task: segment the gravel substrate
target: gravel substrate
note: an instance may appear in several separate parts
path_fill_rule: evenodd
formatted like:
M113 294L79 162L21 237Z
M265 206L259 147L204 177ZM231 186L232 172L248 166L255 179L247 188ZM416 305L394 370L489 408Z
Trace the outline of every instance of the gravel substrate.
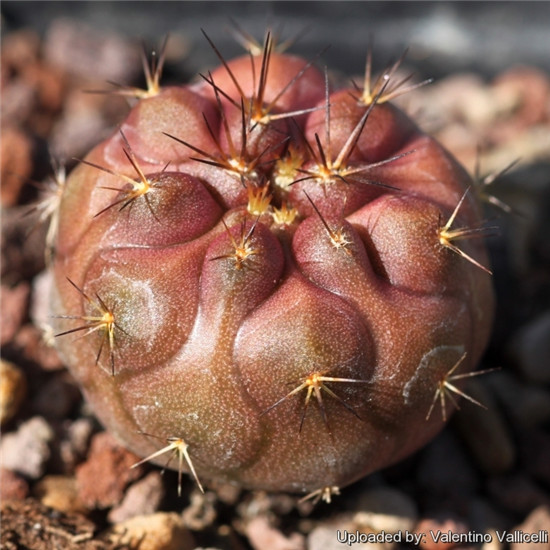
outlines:
M1 142L2 262L0 417L2 432L0 477L2 506L1 547L6 549L97 549L184 550L198 548L247 550L336 550L347 546L388 550L420 546L426 550L481 548L485 550L549 550L550 512L550 77L536 67L515 65L490 79L471 73L455 74L399 98L399 103L461 160L493 204L486 204L486 218L500 230L489 242L498 303L493 336L479 369L498 369L470 380L467 392L486 406L487 410L464 401L444 431L433 442L407 460L331 495L331 502L303 502L292 496L249 492L208 483L203 496L188 478L177 496L177 473L144 465L130 469L139 459L102 430L52 346L52 335L48 327L48 276L44 254L47 228L30 209L53 176L49 155L64 159L68 171L98 141L110 134L128 110L127 100L114 94L82 92L114 89L106 81L141 85L140 47L121 36L92 29L81 22L59 18L41 38L32 29L19 29L2 36L2 138ZM183 35L170 40L167 61L169 77L175 80L189 47ZM503 530L514 537L501 542Z

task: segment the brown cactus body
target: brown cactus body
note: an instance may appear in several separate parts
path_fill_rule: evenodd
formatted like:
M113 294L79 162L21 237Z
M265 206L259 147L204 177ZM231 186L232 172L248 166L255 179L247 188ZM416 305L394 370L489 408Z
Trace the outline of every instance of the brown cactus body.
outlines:
M461 373L474 369L489 336L493 304L490 276L480 268L488 263L481 240L454 241L472 235L481 219L472 194L466 194L470 181L464 170L434 140L422 133L406 115L387 102L366 103L345 90L333 92L326 103L323 74L297 57L272 53L269 43L262 56L237 59L216 70L200 85L166 88L138 102L118 131L96 147L68 178L59 216L53 309L59 331L87 335L76 340L68 334L58 337L59 348L101 421L135 452L144 456L160 449L158 441L144 434L184 440L199 478L229 480L245 487L301 492L348 484L413 452L435 435L444 424L440 412L428 414L443 380L462 357ZM313 107L319 109L285 118L275 116Z

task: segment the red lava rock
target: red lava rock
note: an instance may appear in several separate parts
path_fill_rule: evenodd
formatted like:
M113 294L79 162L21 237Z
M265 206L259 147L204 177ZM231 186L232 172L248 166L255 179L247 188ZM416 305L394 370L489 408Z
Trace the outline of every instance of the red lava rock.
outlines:
M118 444L112 436L104 431L93 437L88 459L76 469L76 475L80 500L90 509L99 508L107 508L117 504L122 500L126 486L131 482L139 478L143 473L143 468L139 466L131 470L131 466L139 461L139 457L131 453Z
M10 33L2 37L2 63L6 69L15 70L20 70L29 64L36 62L40 48L40 38L36 32L30 29L22 29L22 30Z
M21 30L23 31L9 33L2 37L2 49L1 54L2 64L2 124L19 124L26 121L36 106L34 90L21 74L26 68L36 64L40 48L40 40L37 34L30 30Z
M1 334L1 346L11 341L23 322L26 315L28 301L30 293L30 286L23 282L12 288L2 285L1 291L2 297L0 305L2 333Z
M437 537L440 533L446 537L449 532L453 534L464 534L468 533L468 529L467 525L459 520L451 518L440 519L432 518L425 518L418 523L414 533L424 535L421 540L420 547L424 550L447 550L458 547L457 543L451 542L444 542L447 538Z
M12 78L5 77L2 92L2 132L6 128L11 127L16 128L17 132L21 132L20 127L26 124L33 112L36 106L35 97L35 90L21 77ZM9 150L13 148L13 144L9 144ZM21 172L25 172L24 165ZM17 174L22 173L18 170ZM27 136L27 134L22 135Z
M65 93L64 89L65 85L63 73L56 69L46 65L37 65L29 70L25 76L29 79L37 101L37 108L33 110L29 119L28 124L35 134L41 137L48 138L56 118L56 114L61 108L63 104Z
M30 177L32 170L32 152L33 146L30 137L23 131L13 126L6 126L2 125L2 138L0 145L1 201L3 207L14 206L17 202L22 188L26 180Z
M26 215L29 210L28 206L8 208L2 212L1 253L1 273L3 285L15 285L24 280L29 279L44 269L45 261L44 248L46 228L44 225L34 227Z
M548 99L550 95L550 81L547 75L536 68L524 66L512 68L498 76L493 83L493 87L499 94L504 92L517 97L517 107L507 123L510 132L524 128L543 122L548 119ZM505 140L507 136L500 136L501 140ZM495 136L498 130L495 128Z
M0 466L0 491L3 501L12 500L23 500L29 495L29 486L25 479L11 470Z
M63 73L58 69L42 62L40 59L17 68L16 74L10 79L6 88L8 96L8 119L29 129L36 135L47 138L57 113L61 110L65 95L66 79Z
M44 47L45 58L47 62L62 69L67 72L86 77L92 75L98 80L126 83L139 73L141 64L138 50L114 33L101 32L98 28L89 26L83 22L66 18L61 18L53 21L47 32Z
M64 97L64 92L65 80L62 72L55 68L44 64L36 64L28 68L25 76L37 91L37 97L40 107L48 111L57 111L61 109Z
M35 325L29 324L24 324L14 337L13 344L14 347L23 359L35 363L47 371L55 371L63 368L63 364L55 348L49 346L45 341L46 335L41 332Z
M57 114L62 108L67 80L63 71L43 61L41 54L40 44L36 43L37 37L32 33L13 33L8 42L6 54L2 56L6 66L3 72L3 121L23 126L34 134L47 139L53 123Z

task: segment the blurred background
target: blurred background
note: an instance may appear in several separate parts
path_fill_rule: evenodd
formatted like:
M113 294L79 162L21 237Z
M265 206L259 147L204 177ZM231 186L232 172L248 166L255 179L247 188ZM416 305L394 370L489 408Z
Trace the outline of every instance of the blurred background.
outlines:
M205 44L200 29L204 29L229 58L241 51L230 33L222 31L232 26L231 19L235 20L242 28L259 37L267 26L282 28L286 37L300 37L297 48L302 55L313 56L329 44L331 48L322 56L330 67L337 67L347 75L362 71L364 54L370 37L374 37L376 46L386 56L395 56L406 47L410 48L409 62L420 65L425 73L437 78L465 69L491 76L514 64L527 63L548 71L550 67L550 34L548 30L550 19L550 4L546 2L344 2L271 2L190 2L134 2L130 1L108 2L2 1L2 24L4 33L23 27L32 27L42 36L52 31L51 24L61 18L71 18L79 20L98 33L114 32L126 37L157 44L166 33L183 37L190 46L184 68L193 74L216 60ZM387 62L377 57L378 64Z

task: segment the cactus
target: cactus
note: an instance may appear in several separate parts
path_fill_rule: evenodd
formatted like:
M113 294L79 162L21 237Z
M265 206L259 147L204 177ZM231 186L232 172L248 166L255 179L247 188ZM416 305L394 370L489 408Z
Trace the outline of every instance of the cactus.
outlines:
M249 55L226 61L210 39L221 65L194 84L160 87L161 57L147 73L147 90L119 90L138 99L118 129L90 152L66 179L57 218L52 305L61 353L102 423L138 455L163 465L172 453L178 469L190 472L196 480L220 479L247 488L305 493L326 499L357 479L406 457L437 435L460 396L469 398L459 385L472 373L487 343L493 311L492 287L482 238L485 232L468 174L448 153L390 101L411 87L396 78L397 63L373 80L369 54L364 85L332 91L325 73L304 59L278 50L269 32L262 47L250 47Z

